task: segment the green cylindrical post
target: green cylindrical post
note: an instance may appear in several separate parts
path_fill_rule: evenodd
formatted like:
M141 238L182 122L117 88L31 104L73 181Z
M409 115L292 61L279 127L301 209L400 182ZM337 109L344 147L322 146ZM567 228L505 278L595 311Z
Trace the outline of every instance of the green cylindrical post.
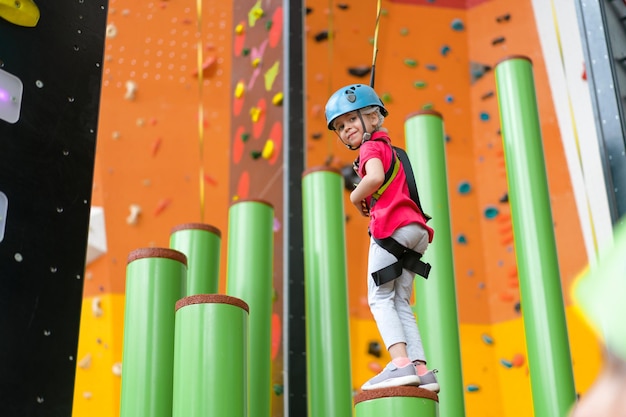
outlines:
M352 415L352 391L350 357L347 280L343 192L343 179L339 172L323 168L314 168L303 173L303 218L305 285L305 298L307 329L306 345L307 349L308 405L310 417L343 417Z
M186 256L180 252L165 248L140 248L129 253L126 274L126 284L122 358L123 364L120 417L132 417L148 415L154 417L171 417L172 404L174 346L174 335L175 329L174 310L176 302L180 299L184 291L186 275Z
M438 377L441 388L441 404L439 413L441 417L463 416L465 414L460 343L451 230L444 129L441 115L434 111L420 111L409 116L405 122L406 146L408 155L412 165L422 205L425 212L433 217L428 223L435 231L434 239L425 254L425 260L433 266L427 281L417 276L415 282L415 294L417 315L429 366L440 369Z
M229 215L226 294L240 298L250 306L249 344L248 361L249 365L248 382L248 403L251 416L269 417L271 413L272 383L271 372L271 328L273 281L273 238L274 208L265 201L241 200L230 206Z
M173 406L170 412L170 417L247 417L247 371L248 317L249 307L244 301L237 298L219 294L202 294L183 297L175 304L175 341ZM144 413L137 416L150 414Z
M186 288L186 295L205 294L213 294L218 292L219 284L219 273L220 255L221 233L219 229L211 225L200 223L189 223L176 226L171 230L170 237L170 247L183 253L187 256L188 262L188 268Z
M370 391L364 391L358 394L355 398L355 417L377 417L384 416L407 417L431 417L440 416L437 412L438 399L437 394L423 389L409 386L400 386L402 387L386 388Z
M523 315L527 346L534 411L536 416L566 416L575 399L575 391L558 262L550 203L550 199L542 146L542 139L531 62L527 57L510 57L498 63L495 70L496 84L511 209Z

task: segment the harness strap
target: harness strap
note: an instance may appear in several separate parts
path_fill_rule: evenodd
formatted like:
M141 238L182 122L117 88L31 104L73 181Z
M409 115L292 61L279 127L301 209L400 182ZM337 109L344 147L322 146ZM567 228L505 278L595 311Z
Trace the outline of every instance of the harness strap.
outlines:
M377 286L387 283L399 277L402 273L403 269L409 270L427 279L431 268L430 264L426 263L421 260L422 254L405 247L391 237L381 239L374 238L375 242L394 256L397 260L397 262L372 273L372 277Z

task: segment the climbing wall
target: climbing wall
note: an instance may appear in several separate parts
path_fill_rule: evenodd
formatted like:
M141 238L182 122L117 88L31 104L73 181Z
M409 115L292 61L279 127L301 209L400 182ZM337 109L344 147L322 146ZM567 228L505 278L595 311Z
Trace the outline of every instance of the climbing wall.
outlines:
M125 266L128 253L139 246L166 246L173 225L200 220L220 228L226 249L228 207L238 199L263 199L275 206L277 219L282 219L283 136L281 93L290 86L283 86L281 1L228 2L177 0L159 2L110 0L104 61L100 123L92 205L101 213L93 224L96 234L87 266L77 364L74 415L109 416L117 414L119 402ZM568 284L587 262L530 1L480 0L384 0L380 26L376 86L391 114L384 122L396 144L403 145L404 117L419 109L434 109L444 115L448 176L467 416L507 416L532 415L513 239L493 75L494 64L508 55L523 54L533 59L561 273L568 312L568 323L577 389L583 393L597 373L600 355L588 329L569 311ZM310 0L306 2L306 134L307 167L326 165L342 169L356 157L325 129L323 107L329 95L344 84L369 81L377 1L336 1ZM367 305L365 275L368 242L366 220L352 211L345 194L353 381L356 388L388 361ZM276 236L273 378L268 389L274 395L273 416L282 416L281 287L281 223L276 221ZM226 271L221 267L222 290Z
M533 59L562 282L567 306L569 284L587 262L571 188L530 1L512 3L504 1L384 1L380 27L375 86L391 114L384 120L394 142L403 145L404 121L408 114L421 109L435 109L443 115L447 140L446 151L464 382L467 416L533 415L511 221L493 70L498 61L512 54L526 55ZM377 1L342 2L329 9L327 1L308 2L308 124L308 165L328 164L341 169L349 166L356 155L341 144L334 134L325 130L323 107L328 96L339 87L351 83L369 83ZM366 294L367 220L351 209L346 193L348 255L354 386L358 386L381 369L388 360L367 306ZM599 359L597 348L588 330L568 309L568 324L578 392L585 390L598 370ZM578 366L583 356L587 365Z
M282 142L283 138L283 82L285 66L283 60L283 9L281 0L263 1L249 0L235 2L233 15L234 33L232 60L231 86L234 94L232 110L230 182L230 194L233 201L244 199L262 200L272 205L275 217L274 226L274 300L272 318L272 413L279 416L282 412L283 374L283 358L281 333L283 313L283 239L282 235L284 166Z
M96 2L79 1L59 3L23 1L0 4L0 156L0 334L0 416L70 416L72 411L75 372L87 242L99 107L107 0Z

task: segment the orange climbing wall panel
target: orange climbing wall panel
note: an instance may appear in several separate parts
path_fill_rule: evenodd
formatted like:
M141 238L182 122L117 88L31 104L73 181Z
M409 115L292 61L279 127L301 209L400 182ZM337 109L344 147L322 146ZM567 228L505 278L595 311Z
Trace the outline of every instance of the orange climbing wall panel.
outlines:
M270 132L244 143L233 116L238 71L233 70L239 20L233 19L233 2L203 1L200 17L195 0L139 1L110 0L93 205L104 207L108 252L87 267L74 406L75 416L112 416L119 409L119 393L126 256L136 247L168 245L170 227L183 222L204 221L222 230L222 279L224 274L228 208L236 196L268 197L280 192L281 180L267 186L281 172L267 160L250 161L253 151L262 152ZM478 389L465 394L467 416L530 416L532 409L521 316L515 308L519 298L508 203L500 201L507 191L492 68L499 59L512 54L523 54L533 59L562 280L567 306L569 285L586 261L572 193L536 31L530 0L434 1L382 1L376 86L391 114L384 122L396 144L403 145L404 120L409 113L429 107L442 113L448 140L446 147L464 383ZM359 69L371 65L376 0L334 2L309 0L306 18L306 142L308 167L327 164L341 169L356 157L325 129L323 107L328 96L343 84L369 82L369 76L350 76L348 68ZM380 340L366 303L367 222L349 204L346 191L346 227L350 300L353 382L356 388L389 360L385 354L379 359L367 353L368 342ZM568 325L577 389L583 393L597 373L599 362L598 348L586 326L568 311ZM248 176L255 178L254 167L263 165L268 180L241 186L243 170L232 165L248 158ZM275 87L260 94L270 112ZM274 416L282 416L281 396L274 401ZM202 68L202 83L197 76L198 63ZM274 265L283 265L278 252ZM202 200L201 180L206 194Z

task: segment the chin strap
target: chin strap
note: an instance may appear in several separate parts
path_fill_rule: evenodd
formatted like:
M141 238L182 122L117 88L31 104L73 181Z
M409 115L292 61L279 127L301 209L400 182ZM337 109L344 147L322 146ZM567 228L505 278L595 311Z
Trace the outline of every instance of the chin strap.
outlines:
M351 150L358 150L363 143L371 139L372 133L370 133L366 131L366 126L363 119L360 109L356 111L358 115L363 127L363 129L365 132L363 135L362 141L360 143L357 147L354 147L342 141L347 148Z

